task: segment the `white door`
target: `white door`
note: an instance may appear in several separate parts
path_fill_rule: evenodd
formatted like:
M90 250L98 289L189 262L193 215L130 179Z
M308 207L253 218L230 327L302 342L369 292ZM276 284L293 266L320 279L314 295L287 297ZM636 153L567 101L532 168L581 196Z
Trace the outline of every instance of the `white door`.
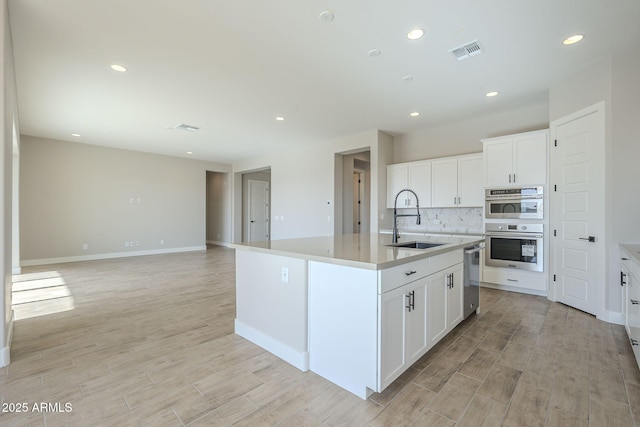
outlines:
M552 123L551 160L551 224L556 234L552 241L553 282L556 300L586 312L597 315L604 312L605 286L604 266L605 262L604 209L605 203L604 188L604 102Z
M249 242L268 240L269 236L269 183L264 181L248 180L249 202L248 210L249 216L248 220L249 238Z

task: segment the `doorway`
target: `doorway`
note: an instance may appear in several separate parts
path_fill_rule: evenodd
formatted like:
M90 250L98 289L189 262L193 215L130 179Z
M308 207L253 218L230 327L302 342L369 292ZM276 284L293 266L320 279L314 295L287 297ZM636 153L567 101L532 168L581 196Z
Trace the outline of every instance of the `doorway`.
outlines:
M224 245L231 242L230 235L230 215L229 210L228 177L228 173L206 171L206 219L205 223L206 229L206 244Z
M370 233L370 203L371 185L370 154L369 150L347 153L340 153L335 155L335 176L336 180L335 187L335 234Z
M271 232L270 226L271 184L271 172L269 169L242 174L242 242L249 242L270 240Z

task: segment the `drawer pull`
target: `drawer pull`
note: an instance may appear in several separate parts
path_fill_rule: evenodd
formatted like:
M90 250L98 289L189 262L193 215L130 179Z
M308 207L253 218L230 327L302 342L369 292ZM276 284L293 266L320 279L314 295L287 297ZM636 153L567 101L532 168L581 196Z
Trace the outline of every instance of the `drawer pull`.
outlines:
M418 271L412 270L404 273L406 274L404 275L409 276L414 274Z
M630 300L633 305L640 305L640 301L631 299Z
M631 340L631 344L634 346L640 345L640 342L639 341L632 338Z
M507 279L507 281L515 282L519 282L518 281L517 279Z

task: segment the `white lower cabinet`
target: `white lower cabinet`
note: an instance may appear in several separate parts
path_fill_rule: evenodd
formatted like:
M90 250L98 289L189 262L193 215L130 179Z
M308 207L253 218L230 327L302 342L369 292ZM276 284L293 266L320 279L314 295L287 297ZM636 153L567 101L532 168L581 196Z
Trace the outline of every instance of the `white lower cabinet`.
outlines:
M392 289L378 294L378 313L379 333L378 352L379 356L378 385L378 392L382 391L430 349L436 343L455 327L463 319L463 276L462 251L456 251L432 257L419 263L412 263L403 268L405 277L412 277L418 271L427 271L435 273L421 277L409 283L394 282L398 285L386 283L378 289ZM380 274L380 278L389 278L394 276L391 271ZM424 267L428 259L429 269Z
M640 255L640 245L623 245L623 256L621 277L622 293L624 298L622 307L626 330L638 365L640 368ZM624 246L633 246L628 248Z
M427 280L424 278L400 287L379 296L380 318L380 329L381 343L385 344L380 346L380 363L379 390L384 389L399 376L411 365L427 351L426 314L426 288Z

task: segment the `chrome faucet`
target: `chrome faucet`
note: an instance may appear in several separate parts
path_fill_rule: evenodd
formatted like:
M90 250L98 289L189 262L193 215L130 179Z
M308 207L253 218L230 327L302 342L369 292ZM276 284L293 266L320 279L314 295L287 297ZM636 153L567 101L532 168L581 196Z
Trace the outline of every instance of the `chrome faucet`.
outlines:
M413 216L417 217L416 224L420 225L421 222L419 208L419 202L417 194L413 190L409 189L402 189L396 194L394 202L394 208L393 215L394 213L393 226L393 232L392 243L398 243L399 234L397 228L397 218L400 217L413 217ZM399 195L406 191L412 193L416 199L416 206L417 214L397 214L397 200Z

